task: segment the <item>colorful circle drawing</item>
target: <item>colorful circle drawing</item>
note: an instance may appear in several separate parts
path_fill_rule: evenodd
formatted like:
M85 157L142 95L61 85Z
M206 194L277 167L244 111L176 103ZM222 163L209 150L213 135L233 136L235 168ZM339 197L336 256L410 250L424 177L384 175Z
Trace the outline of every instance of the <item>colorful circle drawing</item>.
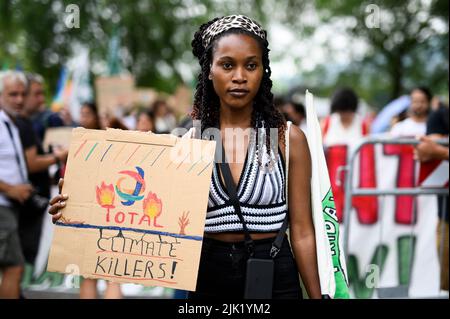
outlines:
M143 169L137 166L136 167L137 172L131 171L120 171L119 174L127 175L135 180L136 184L134 189L122 189L121 185L122 181L126 179L126 177L120 177L116 184L115 189L119 197L122 199L121 203L126 206L131 206L137 201L142 200L144 197L145 186L144 173Z

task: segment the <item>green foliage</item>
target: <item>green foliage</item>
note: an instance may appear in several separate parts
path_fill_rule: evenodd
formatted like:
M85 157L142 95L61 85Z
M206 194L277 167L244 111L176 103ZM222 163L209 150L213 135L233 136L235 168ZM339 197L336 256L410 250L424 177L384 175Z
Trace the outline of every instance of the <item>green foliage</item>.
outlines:
M363 39L369 46L369 51L362 61L356 61L346 70L340 74L337 80L338 84L352 82L354 87L371 103L379 107L391 99L408 92L410 88L416 85L428 85L435 93L447 95L448 87L448 0L433 0L429 2L417 0L404 1L390 0L368 0L364 1L356 0L318 0L315 7L320 11L323 22L345 17L353 19L354 25L348 28L349 33L356 38ZM379 9L379 25L375 27L371 24L375 9ZM380 92L388 93L380 96ZM440 30L435 25L441 25Z
M194 33L200 25L213 17L239 12L250 15L263 22L266 18L262 12L262 0L220 2L209 0L153 0L124 1L114 0L84 1L60 0L1 0L0 5L0 63L7 61L11 65L20 64L23 68L39 72L46 78L51 90L55 89L61 66L72 54L74 44L80 43L89 47L91 61L105 63L108 57L108 47L115 30L119 33L121 47L120 54L123 67L134 75L139 86L150 86L162 91L171 92L184 80L177 64L181 61L187 65L196 65L190 51L190 43ZM67 28L65 24L66 8L71 3L77 4L80 11L80 28ZM93 68L94 74L107 73L104 69Z
M149 86L171 94L180 83L192 80L198 67L191 53L190 44L193 34L201 24L216 16L240 13L251 16L266 26L268 21L276 21L291 29L297 36L298 41L303 41L312 35L321 22L307 19L308 12L318 12L322 23L351 21L348 32L355 39L363 39L368 45L369 49L360 61L353 60L337 74L330 74L328 68L331 62L300 75L304 85L317 87L320 92L329 96L336 86L349 85L355 88L362 97L372 105L380 107L390 99L404 93L413 85L422 84L430 86L436 93L447 94L448 82L448 0L418 0L401 1L393 0L251 0L247 1L231 0L137 0L132 2L116 0L77 1L69 0L1 0L0 8L0 66L19 67L40 73L46 78L49 92L54 92L61 67L73 53L77 43L89 47L93 75L107 74L108 50L112 36L117 33L120 39L120 52L121 68L135 75L138 86ZM65 24L65 8L74 2L80 8L80 28L67 28ZM370 13L368 5L376 5L380 10L380 28L368 28L366 23ZM287 49L280 53L271 58L280 59ZM444 32L436 30L435 25L444 26ZM323 50L332 50L324 45ZM269 34L269 40L276 35Z

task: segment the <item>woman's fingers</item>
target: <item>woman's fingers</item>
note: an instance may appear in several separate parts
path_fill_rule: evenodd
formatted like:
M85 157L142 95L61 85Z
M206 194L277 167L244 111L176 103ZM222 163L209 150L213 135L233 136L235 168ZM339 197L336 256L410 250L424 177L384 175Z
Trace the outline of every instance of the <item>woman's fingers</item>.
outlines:
M63 201L57 203L52 205L49 210L49 214L54 215L58 213L61 209L65 207L66 203Z
M68 199L68 195L66 194L63 195L59 194L52 198L49 202L50 205L54 205L56 203L60 201L64 201Z
M58 213L52 216L52 222L55 223L59 220L62 216L61 212Z
M62 179L61 177L58 182L59 194L61 194L64 181L63 177Z
M61 194L64 181L61 177L58 182L59 194L52 198L49 202L50 205L49 212L52 216L52 222L55 223L62 217L62 214L60 210L65 207L66 203L65 201L69 198L67 194Z
M49 202L50 205L53 205L61 200L62 200L62 195L56 195L56 196L52 198Z

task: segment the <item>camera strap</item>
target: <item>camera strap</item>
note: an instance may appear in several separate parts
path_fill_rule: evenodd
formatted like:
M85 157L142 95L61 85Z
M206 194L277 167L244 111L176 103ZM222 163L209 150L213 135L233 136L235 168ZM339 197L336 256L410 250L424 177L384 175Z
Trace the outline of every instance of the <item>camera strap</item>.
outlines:
M245 221L242 214L240 205L235 184L232 177L228 162L227 163L224 149L222 144L222 153L223 155L220 164L221 169L224 179L229 195L230 200L232 203L239 218L242 223L245 236L245 244L250 255L253 256L254 243L251 237ZM280 229L273 243L271 248L270 255L273 258L275 258L281 248L286 230L288 226L288 213L286 216Z
M23 181L25 183L27 182L27 178L24 175L23 170L22 172L22 167L19 155L14 139L10 125L7 121L4 121L4 123L8 131L13 147L16 161L19 167L19 171ZM25 169L27 169L26 162L23 164L25 165ZM24 159L25 161L25 157L24 155Z

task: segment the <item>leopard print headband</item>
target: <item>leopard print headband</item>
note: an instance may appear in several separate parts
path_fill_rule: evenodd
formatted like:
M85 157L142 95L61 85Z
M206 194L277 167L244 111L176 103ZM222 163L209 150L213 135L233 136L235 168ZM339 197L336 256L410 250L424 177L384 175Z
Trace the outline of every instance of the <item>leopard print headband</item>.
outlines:
M222 18L216 21L206 29L202 35L202 42L204 49L210 44L212 39L216 36L230 29L235 28L242 29L250 32L263 39L266 39L266 31L263 30L259 24L247 17L242 15L230 15Z

